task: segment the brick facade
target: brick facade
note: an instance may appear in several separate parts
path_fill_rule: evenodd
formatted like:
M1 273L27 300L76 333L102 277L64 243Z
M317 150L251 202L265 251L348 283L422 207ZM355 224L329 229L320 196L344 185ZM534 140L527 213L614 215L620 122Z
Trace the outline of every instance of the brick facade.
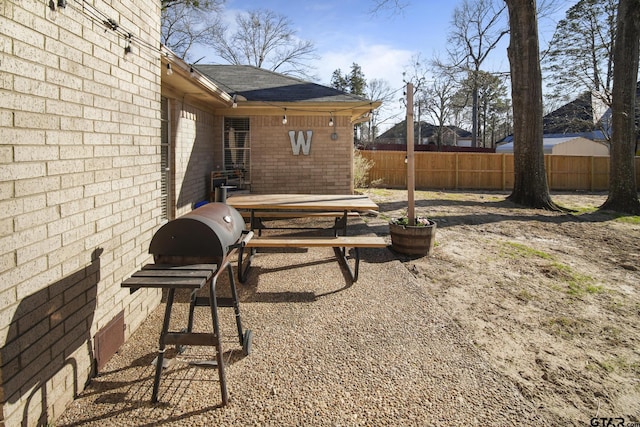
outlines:
M0 377L1 421L8 425L38 425L54 421L89 379L93 371L94 335L118 313L124 310L128 336L160 302L160 292L141 290L133 294L120 288L120 281L149 260L148 245L161 220L159 200L160 164L160 53L147 46L158 46L160 23L160 2L143 0L85 3L69 0L67 8L53 20L45 0L0 1ZM132 52L124 58L125 37L86 13L92 7L116 21L132 35Z
M170 100L172 116L172 134L174 147L173 176L174 181L173 192L173 204L176 208L176 217L191 211L195 202L208 199L208 192L210 172L215 169L216 160L221 163L221 153L220 145L221 135L221 119L210 112L192 105L184 104L176 99Z
M323 194L351 194L353 190L353 128L348 117L334 117L334 126L328 126L329 115L289 116L286 124L282 125L282 116L259 116L251 117L251 191L257 193L300 193ZM300 152L297 156L293 153L289 135L290 131L306 133L308 129L312 131L311 147L308 156Z

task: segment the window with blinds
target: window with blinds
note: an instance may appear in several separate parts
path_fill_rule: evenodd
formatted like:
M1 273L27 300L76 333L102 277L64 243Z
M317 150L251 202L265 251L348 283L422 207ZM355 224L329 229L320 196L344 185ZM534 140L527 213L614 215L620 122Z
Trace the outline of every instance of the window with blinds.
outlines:
M170 146L170 137L169 102L167 98L163 97L161 99L161 160L160 164L161 172L161 183L160 181L161 196L162 220L169 220L171 215L170 207L169 207L171 198L170 189L170 175L171 171L170 164L170 157L171 153Z
M250 122L249 118L237 118L226 117L224 120L224 164L225 170L235 177L240 179L241 183L250 183Z

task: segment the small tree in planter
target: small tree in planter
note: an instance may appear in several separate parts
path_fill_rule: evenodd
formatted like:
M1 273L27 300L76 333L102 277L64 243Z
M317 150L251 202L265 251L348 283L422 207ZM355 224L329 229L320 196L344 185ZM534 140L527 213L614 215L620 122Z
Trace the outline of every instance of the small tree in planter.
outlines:
M415 182L414 151L413 108L413 84L408 82L407 87L407 172L408 204L407 215L399 218L393 218L389 224L392 243L392 248L397 252L410 255L429 255L434 246L435 240L436 223L428 218L421 217L415 218L415 202L414 198Z

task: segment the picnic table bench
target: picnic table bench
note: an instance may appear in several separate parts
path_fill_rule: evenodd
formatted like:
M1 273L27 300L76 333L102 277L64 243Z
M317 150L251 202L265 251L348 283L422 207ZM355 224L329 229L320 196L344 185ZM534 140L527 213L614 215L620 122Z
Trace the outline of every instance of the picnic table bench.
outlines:
M239 248L238 277L240 282L245 282L256 250L260 248L294 248L329 247L334 248L338 260L342 260L353 282L357 281L359 275L360 255L359 248L387 247L387 242L380 236L347 236L347 219L360 216L360 212L370 213L377 211L378 206L366 196L360 195L277 194L249 194L229 197L227 203L242 212L245 217L249 219L249 225L252 231L257 231L258 235L250 239L244 247ZM311 236L262 236L262 231L268 228L263 224L263 219L319 218L320 217L334 217L333 235L325 237ZM347 248L354 248L354 268L349 265ZM278 227L276 229L293 229L318 230L313 227Z
M328 247L333 248L339 261L342 261L350 276L352 282L356 282L359 276L360 254L359 248L379 248L386 247L387 243L382 237L374 236L359 235L357 236L330 236L326 237L308 236L300 236L254 237L246 244L246 248L249 252L244 261L244 248L239 248L238 273L239 281L243 283L246 281L249 269L256 249L261 248L297 248ZM354 264L353 269L349 263L347 248L353 248L354 252Z
M257 230L259 236L261 236L263 230L273 229L286 230L292 230L303 229L307 230L316 229L326 229L321 227L310 227L280 226L276 227L272 226L267 226L264 221L271 220L284 220L302 218L334 218L334 223L331 228L336 236L340 230L344 234L346 234L347 222L347 218L359 218L360 212L346 211L342 212L336 211L307 211L277 210L273 211L269 210L253 210L251 211L242 211L241 214L249 223L250 230Z

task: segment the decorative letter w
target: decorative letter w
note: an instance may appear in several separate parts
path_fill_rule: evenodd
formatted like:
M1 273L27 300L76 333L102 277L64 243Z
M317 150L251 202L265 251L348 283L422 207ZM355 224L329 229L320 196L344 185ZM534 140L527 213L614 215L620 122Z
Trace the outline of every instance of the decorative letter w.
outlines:
M305 140L303 131L299 131L296 139L296 131L289 131L290 140L292 149L294 155L299 155L301 147L304 155L309 155L312 137L312 130L306 131L307 139Z

